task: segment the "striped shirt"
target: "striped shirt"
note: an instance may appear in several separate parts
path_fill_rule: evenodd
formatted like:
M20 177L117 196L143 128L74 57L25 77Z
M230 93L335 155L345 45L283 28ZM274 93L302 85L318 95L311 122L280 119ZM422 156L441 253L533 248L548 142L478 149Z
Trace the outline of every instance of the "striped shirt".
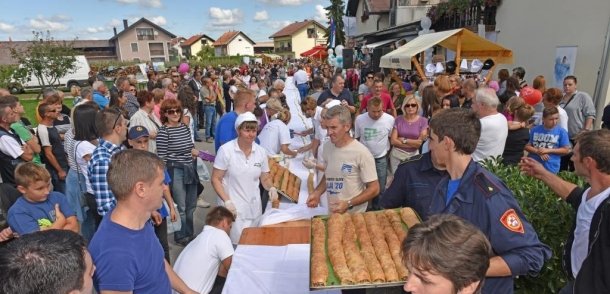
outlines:
M180 126L176 127L160 126L156 140L158 156L164 160L165 162L192 163L193 159L191 152L195 145L191 139L191 133L189 127L181 123Z

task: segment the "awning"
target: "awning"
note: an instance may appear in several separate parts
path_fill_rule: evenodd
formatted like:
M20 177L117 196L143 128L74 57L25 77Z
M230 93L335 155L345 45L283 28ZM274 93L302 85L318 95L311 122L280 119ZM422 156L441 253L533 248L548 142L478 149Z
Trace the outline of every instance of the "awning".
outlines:
M302 57L309 57L318 59L322 59L327 57L328 55L326 46L322 45L317 45L311 49L304 52L299 55Z
M385 68L392 68L411 69L411 58L431 47L438 45L454 51L462 58L484 60L490 58L494 60L495 64L509 64L513 63L513 56L512 51L482 37L467 29L461 29L453 30L421 35L397 49L381 57L380 63L380 67ZM458 38L461 38L460 48L458 48Z
M373 43L369 44L366 44L365 47L370 49L374 49L381 46L394 42L398 40L398 38L392 38L394 39L390 39Z

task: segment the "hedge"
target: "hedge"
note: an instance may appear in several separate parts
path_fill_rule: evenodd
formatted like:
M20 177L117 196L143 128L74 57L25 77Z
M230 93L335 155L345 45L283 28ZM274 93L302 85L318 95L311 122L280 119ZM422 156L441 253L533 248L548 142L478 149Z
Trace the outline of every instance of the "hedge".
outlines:
M523 212L536 231L541 241L550 247L553 254L550 260L546 262L540 273L536 277L522 276L518 277L515 284L515 293L556 293L565 285L567 280L561 266L563 249L574 220L575 212L566 202L562 200L541 181L521 173L517 166L505 166L497 160L486 160L483 164L487 169L497 175L511 189ZM562 172L558 175L563 179L581 186L585 185L584 180L569 172Z

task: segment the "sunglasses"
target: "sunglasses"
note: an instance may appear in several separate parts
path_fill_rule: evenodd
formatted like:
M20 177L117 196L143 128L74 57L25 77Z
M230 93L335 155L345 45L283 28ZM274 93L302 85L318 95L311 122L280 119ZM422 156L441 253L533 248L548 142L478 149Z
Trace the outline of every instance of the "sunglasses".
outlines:
M172 78L178 78L181 76L177 75L172 75Z
M179 114L182 112L178 109L169 109L165 111L165 114L170 115Z
M129 89L129 92L136 92L136 89Z
M112 129L115 129L119 120L122 116L122 114L121 113L117 111L117 116L114 122Z
M372 79L375 77L371 76L367 76L367 79Z
M405 108L412 107L410 108L415 108L419 105L415 104L405 104L404 107Z

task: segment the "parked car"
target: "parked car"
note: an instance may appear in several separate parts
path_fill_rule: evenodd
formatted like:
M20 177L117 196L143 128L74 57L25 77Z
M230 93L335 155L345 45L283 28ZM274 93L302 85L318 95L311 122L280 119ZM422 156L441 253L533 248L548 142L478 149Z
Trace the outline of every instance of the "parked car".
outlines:
M62 86L68 89L75 85L82 86L88 86L88 79L90 70L91 70L88 62L84 55L76 55L75 58L76 67L74 71L65 75L64 77L59 78L57 82L52 86L56 87L60 87ZM32 74L28 82L20 83L14 80L9 84L9 88L10 92L14 94L23 93L27 89L39 89L41 86L36 77Z

